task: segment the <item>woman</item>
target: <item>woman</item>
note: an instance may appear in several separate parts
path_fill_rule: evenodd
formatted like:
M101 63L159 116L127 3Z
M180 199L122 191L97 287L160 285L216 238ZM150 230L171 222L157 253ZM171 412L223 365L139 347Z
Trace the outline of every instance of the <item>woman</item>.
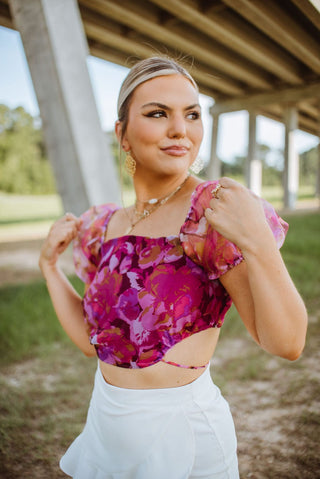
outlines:
M121 88L118 105L119 119L116 123L116 133L122 148L127 154L126 162L131 172L137 200L131 208L122 208L109 204L91 208L79 218L69 213L53 225L41 251L39 263L60 322L74 343L88 356L98 355L98 367L86 424L82 433L71 445L59 464L66 474L79 479L135 479L238 478L235 431L228 405L211 379L208 365L214 351L225 314L233 301L246 327L256 342L271 353L292 360L298 358L304 347L307 319L305 307L290 278L278 251L287 230L287 224L277 216L271 206L231 179L203 183L187 172L196 159L203 133L197 86L187 71L171 59L154 57L140 62L130 71ZM87 284L83 301L57 266L57 259L73 239L76 273Z

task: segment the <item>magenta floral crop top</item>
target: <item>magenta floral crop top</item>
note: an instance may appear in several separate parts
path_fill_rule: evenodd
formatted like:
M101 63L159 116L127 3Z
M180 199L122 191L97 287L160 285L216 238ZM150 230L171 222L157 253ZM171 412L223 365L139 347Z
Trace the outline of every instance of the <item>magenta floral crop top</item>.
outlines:
M192 196L190 209L178 235L154 238L130 235L103 241L109 220L118 207L112 204L93 207L82 215L83 222L78 236L74 242L74 257L76 273L89 286L83 298L84 317L89 329L90 341L96 348L98 357L104 362L124 368L144 368L163 360L166 352L176 344L196 333L212 327L221 327L226 313L231 305L231 299L219 280L219 276L244 260L238 247L215 231L207 222L204 213L212 196L211 191L218 182L204 182L197 187ZM279 247L283 243L288 226L276 213L270 204L262 200L267 220Z

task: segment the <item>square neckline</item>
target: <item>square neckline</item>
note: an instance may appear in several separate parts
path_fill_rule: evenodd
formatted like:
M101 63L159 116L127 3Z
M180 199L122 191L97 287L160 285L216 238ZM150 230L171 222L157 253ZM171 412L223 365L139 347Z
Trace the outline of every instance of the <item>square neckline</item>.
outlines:
M184 226L188 220L192 209L194 204L194 197L197 193L198 188L199 188L205 184L213 182L211 181L205 181L197 184L192 193L190 197L190 205L186 216L179 230L178 234L174 234L152 237L144 235L124 234L126 235L119 236L113 237L115 238L106 239L107 231L109 223L112 217L116 212L120 210L122 206L115 205L115 209L109 212L106 216L105 222L103 226L104 227L103 236L103 240L101 244L101 248L111 242L116 240L119 241L130 238L138 238L148 240L164 240L169 241L172 239L180 239L181 233L182 235L182 230Z

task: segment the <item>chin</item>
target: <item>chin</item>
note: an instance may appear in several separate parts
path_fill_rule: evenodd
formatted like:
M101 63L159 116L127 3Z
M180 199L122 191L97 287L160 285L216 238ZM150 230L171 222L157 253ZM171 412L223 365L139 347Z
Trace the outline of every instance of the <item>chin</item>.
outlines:
M164 173L166 174L173 175L187 173L189 169L190 165L190 162L185 160L185 159L180 158L178 159L171 160L171 162L166 164L166 168L164 169Z

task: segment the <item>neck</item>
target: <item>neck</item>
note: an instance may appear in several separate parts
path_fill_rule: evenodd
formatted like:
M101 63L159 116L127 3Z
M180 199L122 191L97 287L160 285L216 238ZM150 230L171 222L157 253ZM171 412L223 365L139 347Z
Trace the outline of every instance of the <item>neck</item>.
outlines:
M178 186L184 182L189 172L185 171L179 175L171 176L165 176L161 177L157 176L155 180L143 178L139 177L138 175L134 177L134 185L137 201L137 205L147 202L151 199L159 199L164 197L174 191Z

